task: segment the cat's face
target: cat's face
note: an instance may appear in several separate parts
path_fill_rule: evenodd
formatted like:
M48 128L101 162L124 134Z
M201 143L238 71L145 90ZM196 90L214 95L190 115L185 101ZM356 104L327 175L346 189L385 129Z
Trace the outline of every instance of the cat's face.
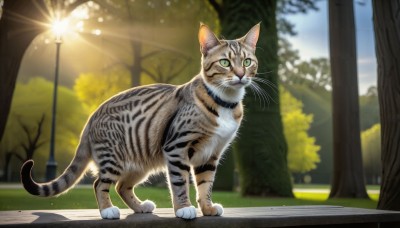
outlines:
M201 25L199 32L200 49L202 53L202 68L204 80L210 85L222 90L229 89L234 89L236 90L250 85L252 79L257 73L258 62L255 54L256 44L258 39L260 26L257 24L242 38L234 40L219 40L206 25Z

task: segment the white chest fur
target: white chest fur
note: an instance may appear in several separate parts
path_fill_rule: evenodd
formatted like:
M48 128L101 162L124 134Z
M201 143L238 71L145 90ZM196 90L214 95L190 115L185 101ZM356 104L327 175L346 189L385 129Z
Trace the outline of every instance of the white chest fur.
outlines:
M219 116L217 119L218 126L215 130L213 135L209 138L205 144L203 144L201 153L195 153L195 155L191 161L194 165L200 165L204 164L209 160L212 155L218 155L224 152L224 151L229 145L234 138L239 127L239 123L235 120L233 116L233 112L231 109L223 108L219 108L218 112Z
M233 117L233 113L232 109L222 108L221 107L218 111L219 116L217 119L218 126L216 130L216 135L223 139L230 139L236 132L239 126L237 122Z

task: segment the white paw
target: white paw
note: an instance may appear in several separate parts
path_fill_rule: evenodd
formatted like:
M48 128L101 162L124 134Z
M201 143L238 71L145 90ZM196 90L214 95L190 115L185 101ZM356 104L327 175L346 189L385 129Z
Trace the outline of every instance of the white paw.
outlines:
M221 204L216 203L212 205L214 206L213 207L217 210L217 214L215 215L220 216L224 213L224 210Z
M192 219L196 218L196 213L197 215L196 208L193 206L188 206L190 207L186 207L178 209L175 213L176 215L176 217L186 219Z
M149 213L153 212L153 211L156 207L155 203L149 200L146 200L141 203L141 213Z
M113 206L108 208L107 208L100 211L101 217L104 219L119 219L120 217L120 212L118 207Z

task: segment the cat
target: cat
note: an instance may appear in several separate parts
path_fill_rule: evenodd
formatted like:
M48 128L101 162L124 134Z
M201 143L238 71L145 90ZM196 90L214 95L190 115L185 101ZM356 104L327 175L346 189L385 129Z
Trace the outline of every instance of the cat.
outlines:
M197 193L196 197L199 208L204 216L219 216L223 214L223 206L212 202L211 195L216 170L222 154L235 137L243 117L242 100L245 94L245 87L250 86L257 73L258 63L255 52L260 30L260 24L254 25L244 37L234 40L221 40L205 25L201 23L198 36L201 54L201 72L188 83L178 86L163 84L158 84L136 87L118 94L106 101L92 114L83 130L75 156L64 172L56 179L46 183L36 183L32 178L31 173L34 163L32 159L24 163L21 169L21 178L24 188L31 194L44 197L55 196L65 192L78 182L92 160L98 168L98 177L94 183L94 189L101 217L105 219L120 219L120 210L111 203L109 192L110 184L115 184L116 190L127 206L137 213L152 213L156 206L150 200L140 201L133 192L135 186L146 180L150 174L166 170L174 211L177 218L194 219L197 215L196 209L191 203L189 197L189 177L192 172Z

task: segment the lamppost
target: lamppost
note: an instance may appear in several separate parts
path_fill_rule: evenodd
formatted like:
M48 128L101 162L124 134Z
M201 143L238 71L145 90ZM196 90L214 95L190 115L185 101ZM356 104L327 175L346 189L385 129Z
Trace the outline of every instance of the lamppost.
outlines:
M59 69L60 49L62 42L62 36L65 31L67 22L58 20L53 23L53 31L55 35L56 53L55 71L54 88L53 93L52 116L51 128L50 143L50 149L49 158L47 162L46 169L46 180L49 181L55 178L56 174L57 164L54 153L55 149L55 139L56 121L57 99L58 85Z

